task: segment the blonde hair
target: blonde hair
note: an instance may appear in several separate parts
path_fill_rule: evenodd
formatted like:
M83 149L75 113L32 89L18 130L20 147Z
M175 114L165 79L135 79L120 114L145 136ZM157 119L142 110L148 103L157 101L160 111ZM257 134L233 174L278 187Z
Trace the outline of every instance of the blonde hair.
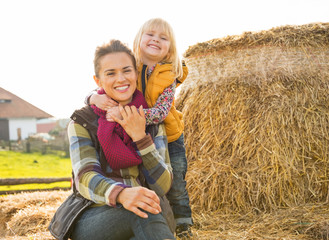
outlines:
M169 63L171 63L173 67L172 71L175 77L176 78L180 79L183 75L182 63L181 63L177 50L176 42L174 33L172 28L169 24L169 23L164 20L160 18L154 18L145 22L141 27L135 37L133 45L133 50L138 66L142 63L141 55L141 51L140 47L142 36L144 33L149 31L155 29L155 28L160 29L168 36L170 43L170 47L168 53L164 59L160 62Z

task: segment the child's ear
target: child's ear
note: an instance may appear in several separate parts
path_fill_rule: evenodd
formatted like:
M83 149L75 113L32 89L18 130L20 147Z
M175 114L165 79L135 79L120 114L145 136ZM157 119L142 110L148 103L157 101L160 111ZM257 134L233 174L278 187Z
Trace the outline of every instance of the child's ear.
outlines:
M93 77L96 84L100 87L101 87L101 82L100 81L96 76L95 74Z

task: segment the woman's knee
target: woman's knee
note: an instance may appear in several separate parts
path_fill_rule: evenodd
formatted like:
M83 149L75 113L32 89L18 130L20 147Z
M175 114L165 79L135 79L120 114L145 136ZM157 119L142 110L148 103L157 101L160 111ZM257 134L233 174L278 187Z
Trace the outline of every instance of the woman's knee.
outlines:
M138 236L142 239L154 239L154 240L159 239L174 239L174 235L173 234L170 230L168 225L164 217L161 213L159 214L152 214L148 213L148 218L142 218L138 217L138 218L135 225L133 230L136 237ZM140 238L135 238L138 239Z

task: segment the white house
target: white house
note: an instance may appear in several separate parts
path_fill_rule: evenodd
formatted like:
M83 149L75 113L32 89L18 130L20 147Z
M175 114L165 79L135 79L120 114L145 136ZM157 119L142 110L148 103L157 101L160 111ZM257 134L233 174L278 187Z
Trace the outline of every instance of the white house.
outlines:
M27 138L29 135L37 133L37 120L47 118L53 118L53 116L36 107L6 90L0 87L0 140L6 140L4 141L13 140L21 140Z

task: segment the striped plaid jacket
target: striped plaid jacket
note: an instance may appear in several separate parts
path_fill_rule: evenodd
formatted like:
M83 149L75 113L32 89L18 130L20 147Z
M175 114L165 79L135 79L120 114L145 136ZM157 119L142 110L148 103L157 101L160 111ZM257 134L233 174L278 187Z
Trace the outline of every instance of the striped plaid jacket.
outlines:
M91 200L97 204L102 205L106 204L116 208L116 200L119 193L126 187L145 186L155 191L159 196L163 196L169 191L172 181L172 170L168 153L167 140L165 133L165 128L163 124L159 124L158 132L153 140L149 133L146 137L135 143L136 152L142 157L142 164L124 169L112 170L107 163L104 155L97 138L98 117L88 105L80 110L75 111L71 117L72 121L68 124L68 135L70 146L70 153L75 185L80 194L87 199Z

